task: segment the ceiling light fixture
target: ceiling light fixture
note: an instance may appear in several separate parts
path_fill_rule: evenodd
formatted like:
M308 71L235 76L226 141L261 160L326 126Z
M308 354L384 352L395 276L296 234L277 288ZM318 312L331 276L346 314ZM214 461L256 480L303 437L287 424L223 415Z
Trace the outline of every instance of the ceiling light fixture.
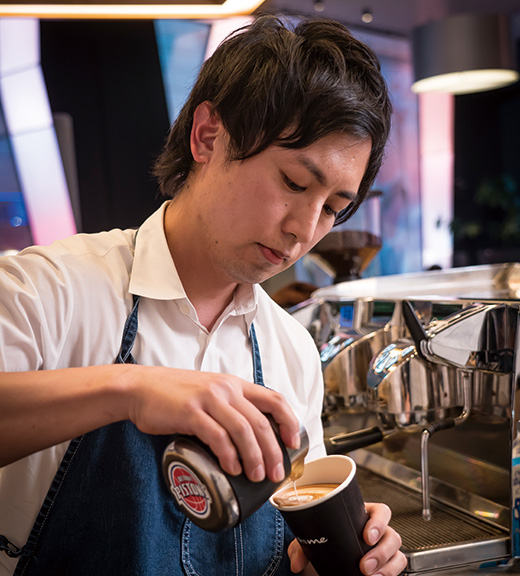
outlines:
M474 93L493 89L512 84L519 79L518 71L514 69L508 22L504 15L494 14L465 14L451 17L447 19L428 23L413 30L412 44L415 82L412 86L412 92L442 92L456 94Z
M366 9L362 11L361 20L365 23L371 23L373 20L373 15L371 11L371 10Z
M0 17L30 17L43 19L50 18L113 19L190 19L223 18L242 15L249 15L253 12L262 4L264 0L225 0L221 3L205 4L192 3L188 4L175 3L153 4L126 4L122 3L90 4L71 3L63 4L31 4L27 3L5 4L0 4Z
M314 10L317 12L323 12L325 7L324 2L323 0L315 0L314 3Z

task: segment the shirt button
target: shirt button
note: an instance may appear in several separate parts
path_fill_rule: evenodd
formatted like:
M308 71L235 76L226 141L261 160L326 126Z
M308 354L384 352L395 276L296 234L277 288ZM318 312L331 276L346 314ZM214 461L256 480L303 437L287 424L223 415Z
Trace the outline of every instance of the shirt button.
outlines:
M184 315L188 315L189 313L189 307L186 305L181 305L180 308L181 313Z

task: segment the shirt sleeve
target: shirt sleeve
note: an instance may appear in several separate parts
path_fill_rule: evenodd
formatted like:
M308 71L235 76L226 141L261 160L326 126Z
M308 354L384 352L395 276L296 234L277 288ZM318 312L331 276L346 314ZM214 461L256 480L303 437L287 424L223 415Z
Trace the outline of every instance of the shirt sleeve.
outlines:
M307 430L309 437L309 450L306 461L309 461L326 455L326 451L323 438L323 431L321 415L323 410L324 388L322 370L317 351L313 351L312 358L315 359L307 368L306 372L309 376L309 382L307 385L308 394L307 401L307 414L305 419L307 423Z
M15 371L38 370L52 364L58 355L67 331L66 326L70 322L68 301L69 297L69 283L66 275L58 260L34 249L17 255L0 258L0 370Z
M260 298L258 316L255 325L260 339L259 343L265 369L265 376L270 386L282 392L306 429L309 439L309 449L307 460L316 459L326 454L321 416L323 409L324 387L320 356L316 345L307 329L297 320L273 302ZM276 381L275 387L270 385Z

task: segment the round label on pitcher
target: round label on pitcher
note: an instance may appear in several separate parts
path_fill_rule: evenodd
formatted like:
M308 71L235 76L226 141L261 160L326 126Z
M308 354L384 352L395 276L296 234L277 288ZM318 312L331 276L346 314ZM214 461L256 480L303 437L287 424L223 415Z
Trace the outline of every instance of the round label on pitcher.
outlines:
M174 462L169 465L168 472L170 483L170 488L178 504L188 512L202 518L209 516L211 507L211 498L206 486L191 469L185 465L178 462Z

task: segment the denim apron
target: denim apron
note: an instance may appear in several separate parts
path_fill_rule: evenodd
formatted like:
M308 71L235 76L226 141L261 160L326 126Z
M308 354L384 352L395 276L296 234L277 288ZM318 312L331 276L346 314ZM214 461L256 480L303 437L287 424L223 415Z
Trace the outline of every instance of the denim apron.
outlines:
M206 532L195 525L177 510L162 475L161 464L163 451L172 437L143 434L129 420L105 426L72 440L49 490L25 546L19 550L0 535L4 552L19 559L14 576L183 576L187 575L208 576L279 576L291 574L286 549L292 537L280 514L268 503L234 529L219 533ZM115 363L136 363L131 352L137 334L139 297L134 297L134 305L124 327L121 347ZM263 385L262 369L256 335L252 325L250 335L255 383Z

